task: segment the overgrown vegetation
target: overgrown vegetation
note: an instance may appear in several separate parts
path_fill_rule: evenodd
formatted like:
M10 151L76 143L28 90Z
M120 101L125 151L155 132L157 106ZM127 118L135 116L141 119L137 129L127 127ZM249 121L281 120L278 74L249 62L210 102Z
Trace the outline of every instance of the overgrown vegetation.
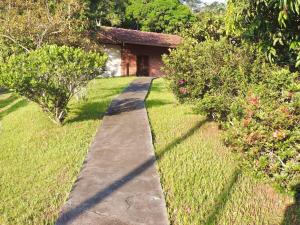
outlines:
M85 158L89 146L103 116L112 99L122 91L134 78L109 78L107 79L96 79L89 82L85 100L77 101L74 97L69 104L70 112L67 117L64 126L58 126L50 121L37 104L28 101L12 93L0 94L0 156L0 166L0 225L49 224L54 224L61 208L67 198Z
M219 122L222 128L227 131L226 142L237 151L243 153L245 164L250 165L258 174L268 176L280 189L292 190L300 181L300 158L299 137L300 129L299 125L300 115L300 90L299 73L290 71L291 67L291 61L275 65L270 64L262 54L261 47L240 36L226 36L224 23L221 14L208 14L209 19L200 19L205 25L196 26L193 32L184 32L186 37L183 44L164 58L166 71L171 82L172 89L181 102L193 102L196 111ZM209 26L211 29L202 29Z

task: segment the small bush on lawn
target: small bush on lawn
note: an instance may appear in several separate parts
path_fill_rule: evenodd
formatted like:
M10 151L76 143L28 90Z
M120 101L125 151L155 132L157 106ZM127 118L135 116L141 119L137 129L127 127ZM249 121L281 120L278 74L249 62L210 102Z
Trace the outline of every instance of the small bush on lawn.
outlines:
M39 49L26 54L22 54L9 57L5 62L0 65L0 72L2 83L6 87L14 90L21 95L36 103L58 123L62 123L66 117L67 113L67 105L73 95L90 80L101 74L107 58L103 53L86 52L81 49L64 46L60 47L55 45L47 45Z
M225 39L218 41L208 40L200 43L192 39L188 39L180 47L172 51L169 56L164 56L165 70L168 72L172 90L181 102L191 101L195 106L196 111L214 119L219 122L226 131L226 142L236 150L244 153L247 164L252 166L257 173L264 174L269 177L281 187L288 188L300 181L300 125L300 111L299 74L294 74L285 69L273 66L265 62L264 58L255 52L255 50L245 44L241 47L234 46Z

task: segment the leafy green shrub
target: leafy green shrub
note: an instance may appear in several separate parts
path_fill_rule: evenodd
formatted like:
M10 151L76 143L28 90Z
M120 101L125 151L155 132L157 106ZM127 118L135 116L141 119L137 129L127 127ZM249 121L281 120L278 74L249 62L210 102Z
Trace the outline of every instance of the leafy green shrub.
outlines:
M40 105L42 109L50 115L58 123L62 123L67 115L67 105L72 96L82 87L86 85L88 81L101 74L107 58L103 53L86 52L82 49L78 49L65 46L60 47L55 45L47 45L37 50L32 51L27 54L21 54L9 57L5 62L0 65L0 78L5 86L10 89L14 89L19 94Z
M281 187L286 187L290 188L295 185L300 181L300 89L299 74L293 74L285 69L277 71L273 71L266 76L263 82L251 86L248 91L248 95L238 101L238 112L233 109L226 126L226 142L235 149L244 153L248 163L259 173L266 174Z
M169 56L164 57L165 68L171 81L171 85L174 92L181 101L188 100L196 101L198 111L205 114L209 117L219 120L225 120L230 111L231 105L237 96L246 95L246 88L249 83L258 82L262 75L259 68L263 68L267 70L268 66L264 62L263 58L255 55L249 47L239 48L232 45L225 39L218 41L210 40L199 43L190 38L182 46L171 52Z
M200 43L193 39L187 39L180 47L172 51L169 56L164 56L165 68L170 80L172 90L181 102L192 102L198 112L212 118L220 123L226 131L226 142L236 150L243 153L247 162L257 173L266 175L283 188L290 188L300 180L300 93L299 74L294 74L285 69L273 66L265 62L265 57L258 54L255 50L245 44L240 47L234 46L225 39L219 41L209 40Z

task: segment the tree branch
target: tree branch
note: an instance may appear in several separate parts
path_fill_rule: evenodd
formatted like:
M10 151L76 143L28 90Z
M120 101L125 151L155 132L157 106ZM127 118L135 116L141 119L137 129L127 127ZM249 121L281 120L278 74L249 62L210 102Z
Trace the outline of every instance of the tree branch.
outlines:
M8 39L18 45L26 51L27 53L31 51L30 50L16 41L16 40L9 36L8 35L0 34L0 36L1 36Z

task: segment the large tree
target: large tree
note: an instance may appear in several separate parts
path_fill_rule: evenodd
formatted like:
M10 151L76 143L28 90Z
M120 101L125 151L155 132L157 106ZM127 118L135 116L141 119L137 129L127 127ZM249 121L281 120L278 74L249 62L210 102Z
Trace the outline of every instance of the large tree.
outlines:
M189 7L183 4L178 0L154 0L150 1L138 0L132 0L126 10L127 26L134 29L139 29L144 31L148 31L163 32L172 33L178 31L182 28L190 25L194 20L194 16Z
M270 61L274 61L281 64L289 64L293 70L295 66L300 66L300 1L298 0L250 0L228 0L227 19L226 18L227 32L230 34L241 36L241 37L259 44L261 50L266 53Z
M82 35L89 24L85 17L86 7L86 2L79 0L51 0L47 1L41 0L28 0L24 2L23 0L0 0L0 19L1 23L0 30L0 58L2 58L12 54L17 54L23 52L28 52L32 50L40 48L44 43L52 43L76 46L82 45L85 40Z

